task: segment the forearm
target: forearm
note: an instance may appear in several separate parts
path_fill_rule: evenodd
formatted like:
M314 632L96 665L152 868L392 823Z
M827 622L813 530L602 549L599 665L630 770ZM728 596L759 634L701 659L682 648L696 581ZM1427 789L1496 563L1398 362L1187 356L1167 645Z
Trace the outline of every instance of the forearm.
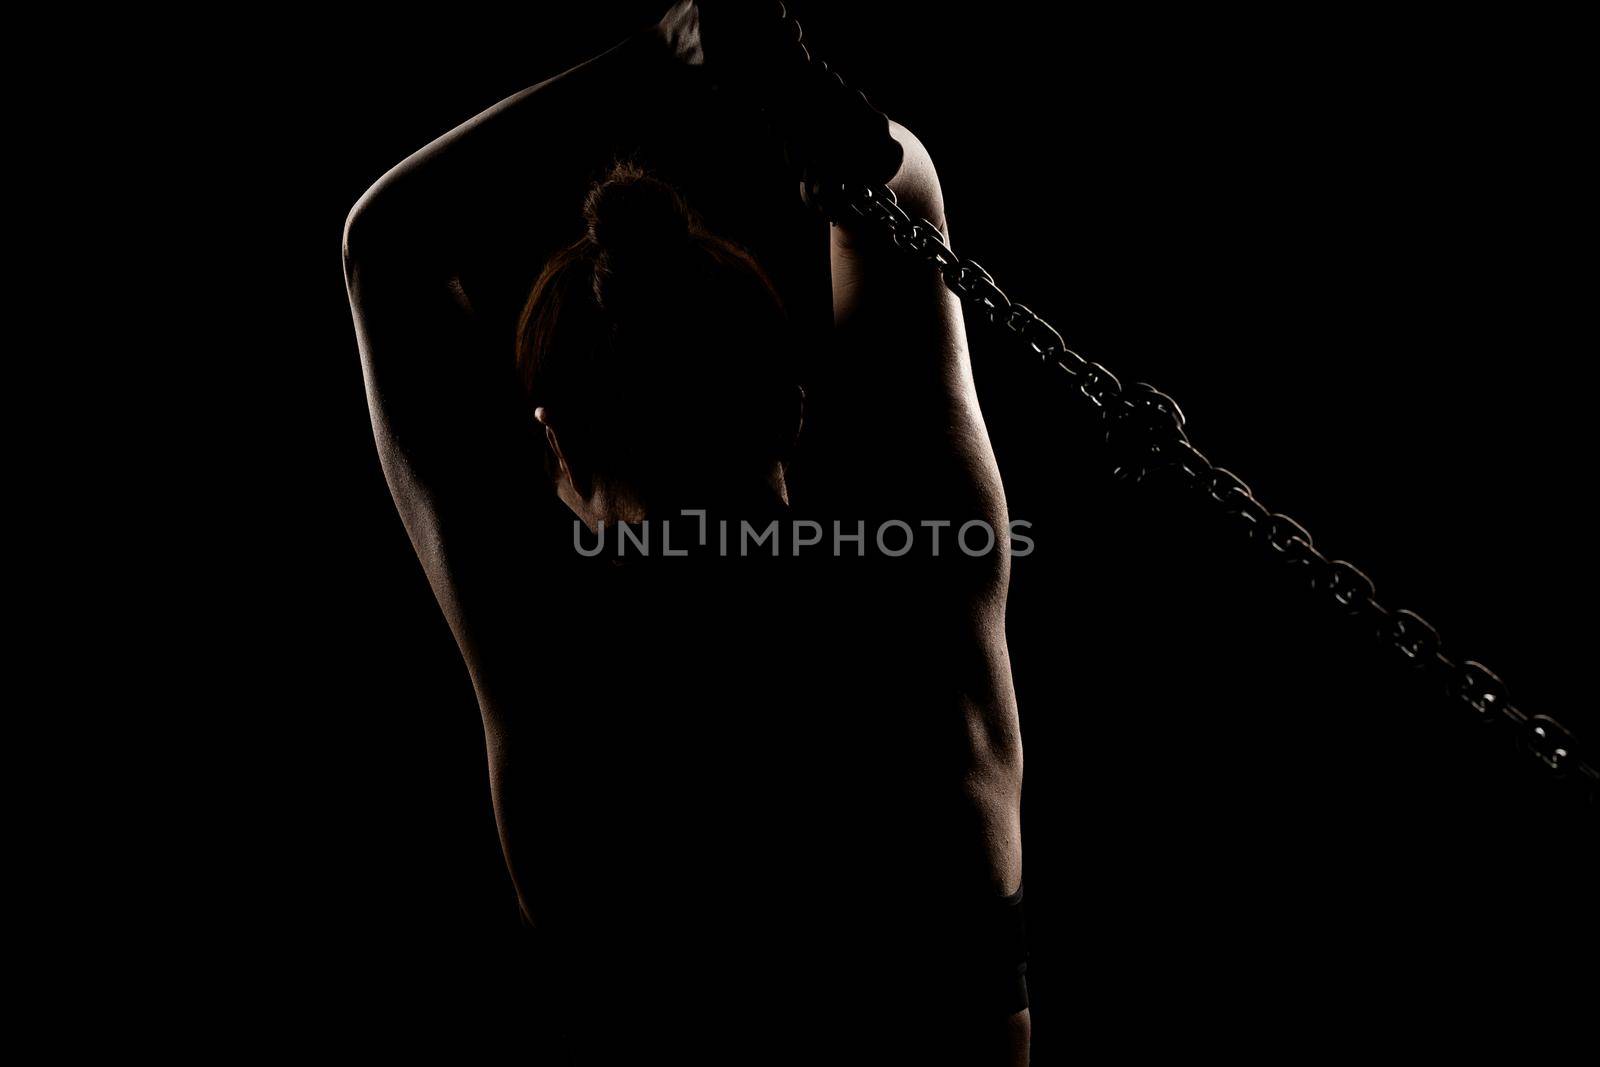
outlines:
M624 125L645 91L671 67L695 63L693 25L683 26L686 4L679 4L654 29L638 32L598 56L504 99L414 152L375 182L350 213L345 232L345 261L451 277L473 248L506 229L510 221L542 213L541 192L571 186L574 173L586 173L611 128Z

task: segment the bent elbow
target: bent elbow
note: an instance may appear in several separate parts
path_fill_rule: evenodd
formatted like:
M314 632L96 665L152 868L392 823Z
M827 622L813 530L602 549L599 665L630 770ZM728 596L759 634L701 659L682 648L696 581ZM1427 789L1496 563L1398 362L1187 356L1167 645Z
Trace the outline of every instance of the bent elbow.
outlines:
M361 257L368 255L382 230L381 219L382 211L380 203L385 198L384 181L380 180L372 186L357 200L348 213L343 227L341 243L341 254L347 285L353 283L354 275Z
M900 170L890 184L901 207L914 217L925 218L947 233L942 190L936 168L928 150L914 133L900 123L890 120L891 134L901 146L903 154Z
M391 268L408 269L416 266L425 248L432 245L420 238L427 231L428 201L406 163L385 174L363 193L347 214L342 234L341 250L347 285L352 283L357 271L369 272L375 263L382 263L387 273Z

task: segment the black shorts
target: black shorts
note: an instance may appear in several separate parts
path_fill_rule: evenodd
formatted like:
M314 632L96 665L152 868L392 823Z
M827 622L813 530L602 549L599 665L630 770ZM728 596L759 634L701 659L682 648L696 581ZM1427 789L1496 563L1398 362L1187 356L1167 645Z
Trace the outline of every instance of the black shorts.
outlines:
M742 954L729 959L724 948L703 944L704 954L680 946L662 947L622 934L607 923L592 923L576 936L528 930L546 980L577 1001L605 1000L618 989L642 990L646 974L662 961L667 973L655 980L651 999L660 1000L665 986L705 1003L730 1003L770 987L780 975L844 1009L850 1004L889 1007L926 1017L957 1016L974 1021L1009 1016L1028 1008L1027 943L1021 887L1014 894L956 901L904 900L891 893L858 901L849 917L835 914L828 931L792 939L746 927ZM740 894L723 892L709 912L737 914ZM825 942L830 947L813 955L806 950ZM794 1000L793 988L779 995L779 1000Z
M1023 891L1020 886L1013 894L987 901L973 908L969 916L954 916L948 929L949 973L955 1004L986 1014L1012 1015L1029 1007L1027 979L1027 942L1023 903ZM938 954L938 939L931 939L930 948Z

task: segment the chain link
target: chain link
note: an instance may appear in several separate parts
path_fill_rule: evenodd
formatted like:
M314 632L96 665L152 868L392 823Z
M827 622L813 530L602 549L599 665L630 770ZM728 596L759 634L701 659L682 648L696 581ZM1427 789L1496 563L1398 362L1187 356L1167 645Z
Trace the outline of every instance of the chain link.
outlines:
M1069 349L1058 331L1028 307L1010 300L984 267L953 252L938 227L925 219L911 219L885 186L815 183L807 196L831 221L864 220L904 254L933 266L953 293L1048 370L1065 376L1104 424L1115 477L1128 482L1175 484L1216 506L1225 519L1301 579L1335 611L1356 621L1404 662L1433 677L1479 721L1511 727L1522 749L1554 776L1575 782L1594 805L1600 773L1582 758L1574 736L1548 715L1526 716L1511 704L1504 682L1475 660L1458 663L1444 652L1438 631L1415 611L1389 610L1377 601L1374 583L1355 564L1323 556L1304 527L1288 516L1268 510L1236 474L1212 464L1188 442L1183 412L1172 398L1143 382L1125 388L1111 371Z
M1511 728L1521 748L1554 776L1575 783L1593 806L1600 791L1600 772L1582 758L1575 737L1555 720L1541 714L1530 718L1512 705L1504 682L1477 661L1458 662L1445 653L1437 630L1417 613L1404 609L1390 611L1377 601L1374 583L1355 564L1323 556L1304 527L1288 516L1267 510L1238 476L1213 464L1187 440L1184 413L1172 398L1143 382L1125 388L1110 370L1068 348L1059 332L1027 306L1012 301L980 264L956 254L937 225L908 215L887 186L806 178L804 198L832 222L865 223L906 256L937 269L946 287L1051 374L1064 377L1104 423L1114 477L1127 482L1175 485L1218 509L1243 535L1296 576L1330 608L1368 630L1384 647L1437 681L1480 722Z

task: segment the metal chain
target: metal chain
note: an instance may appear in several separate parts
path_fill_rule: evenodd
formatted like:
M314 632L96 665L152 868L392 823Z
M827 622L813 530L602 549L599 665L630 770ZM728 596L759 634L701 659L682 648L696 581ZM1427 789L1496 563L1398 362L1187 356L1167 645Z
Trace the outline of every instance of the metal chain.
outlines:
M1277 561L1330 608L1365 629L1396 656L1433 678L1480 723L1507 729L1523 748L1554 776L1576 785L1594 805L1600 773L1580 757L1574 736L1548 715L1527 715L1512 704L1505 684L1481 662L1455 659L1444 650L1436 629L1414 611L1386 609L1376 598L1373 582L1350 562L1325 557L1301 524L1260 504L1248 486L1229 470L1216 466L1189 442L1181 409L1172 398L1143 382L1124 387L1111 371L1068 348L1059 332L1025 305L1010 300L981 265L952 251L936 224L908 216L885 185L811 182L806 197L832 221L870 225L910 259L935 266L949 290L1050 372L1065 377L1104 425L1115 478L1134 483L1166 483L1209 503L1269 557Z
M1600 771L1580 756L1574 736L1548 715L1528 715L1513 705L1504 682L1481 662L1457 659L1445 651L1436 629L1413 610L1389 610L1377 600L1373 582L1351 562L1325 557L1301 524L1262 505L1241 478L1212 462L1189 442L1181 409L1173 399L1145 382L1125 387L1110 370L1069 349L1058 331L1024 304L1011 301L982 266L955 253L936 224L906 214L887 185L837 180L807 172L803 181L803 198L831 221L866 225L912 260L933 266L953 293L1048 372L1068 380L1103 425L1115 479L1138 484L1165 484L1209 505L1330 609L1366 631L1399 659L1435 682L1481 724L1504 731L1554 777L1581 792L1592 807L1600 791ZM800 25L779 3L770 5L770 19L748 10L775 47L771 67L794 67L795 84L809 83L838 124L853 129L882 128L883 116L835 71L809 55ZM840 167L841 160L818 160L818 167Z

